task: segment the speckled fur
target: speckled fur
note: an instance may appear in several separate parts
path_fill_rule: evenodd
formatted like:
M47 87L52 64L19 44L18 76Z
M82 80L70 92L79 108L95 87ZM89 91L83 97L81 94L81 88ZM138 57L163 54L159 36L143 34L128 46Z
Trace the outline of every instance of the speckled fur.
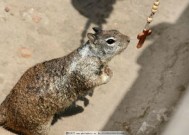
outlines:
M112 73L107 64L110 59L121 52L127 47L129 38L115 30L105 31L95 29L95 34L88 33L89 40L88 42L71 53L67 56L55 59L38 64L31 68L26 71L3 102L0 107L0 124L7 128L25 135L47 135L54 114L65 109L71 105L80 96L84 95L91 89L95 87L106 83L111 79ZM113 37L117 40L116 41L113 47L108 46L105 39Z

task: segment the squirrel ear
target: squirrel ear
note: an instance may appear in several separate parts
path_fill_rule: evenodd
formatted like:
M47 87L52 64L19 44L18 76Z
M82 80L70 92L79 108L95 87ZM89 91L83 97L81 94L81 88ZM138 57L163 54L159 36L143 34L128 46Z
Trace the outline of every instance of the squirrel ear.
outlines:
M94 42L96 38L94 34L90 33L88 33L87 36L88 37L90 42L94 43Z

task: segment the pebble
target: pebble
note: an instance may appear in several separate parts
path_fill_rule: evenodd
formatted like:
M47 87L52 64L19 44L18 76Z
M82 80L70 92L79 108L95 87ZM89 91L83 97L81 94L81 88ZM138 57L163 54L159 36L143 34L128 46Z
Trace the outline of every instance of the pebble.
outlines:
M27 48L26 47L22 47L20 50L21 56L24 58L30 58L32 55L31 51Z
M7 13L8 11L9 13L10 9L9 7L5 7L4 11L5 10Z
M32 18L32 19L35 23L39 23L40 22L42 18L41 17L37 15L33 15Z

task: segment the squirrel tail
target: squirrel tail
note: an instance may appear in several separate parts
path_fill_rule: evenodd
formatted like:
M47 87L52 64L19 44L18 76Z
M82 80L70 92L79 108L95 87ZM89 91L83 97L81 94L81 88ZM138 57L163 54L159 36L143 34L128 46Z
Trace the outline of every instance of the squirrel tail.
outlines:
M6 121L6 111L4 106L3 103L0 105L0 126L3 126Z

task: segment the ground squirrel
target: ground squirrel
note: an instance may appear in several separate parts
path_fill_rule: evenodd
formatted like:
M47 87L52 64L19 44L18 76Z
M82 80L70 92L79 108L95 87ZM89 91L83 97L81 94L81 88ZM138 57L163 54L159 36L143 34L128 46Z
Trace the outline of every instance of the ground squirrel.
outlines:
M129 42L129 37L120 33L119 31L115 30L102 30L98 28L93 28L96 34L88 33L87 35L89 39L85 44L81 46L77 49L64 57L54 59L40 63L32 67L25 72L9 94L3 102L0 107L0 124L4 127L22 134L27 135L47 135L53 118L54 114L60 111L64 110L68 107L81 96L85 95L89 90L97 86L104 84L108 82L112 76L112 72L107 64L112 58L126 49Z

